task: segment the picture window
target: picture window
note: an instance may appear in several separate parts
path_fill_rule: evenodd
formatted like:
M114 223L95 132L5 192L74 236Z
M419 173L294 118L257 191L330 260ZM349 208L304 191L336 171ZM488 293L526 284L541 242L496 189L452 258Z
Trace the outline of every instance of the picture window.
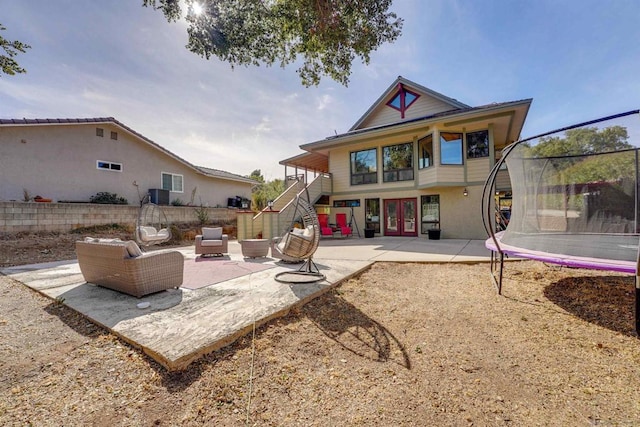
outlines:
M441 165L463 165L463 133L440 132L440 143Z
M413 143L406 143L383 147L383 181L388 182L405 181L414 179L413 152Z
M351 185L356 185L377 183L377 149L375 148L359 151L350 153L351 161Z
M478 158L489 157L489 135L488 130L481 130L483 131L472 132L466 133L467 154L467 158L471 159Z

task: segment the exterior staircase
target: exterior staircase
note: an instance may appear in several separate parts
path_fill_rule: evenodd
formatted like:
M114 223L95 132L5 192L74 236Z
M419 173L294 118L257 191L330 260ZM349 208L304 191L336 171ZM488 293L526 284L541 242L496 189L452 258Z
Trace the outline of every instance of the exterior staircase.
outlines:
M296 197L301 197L309 200L312 205L316 203L321 196L332 194L332 178L330 174L321 174L305 185L304 174L287 180L288 186L284 192L274 200L272 209L266 208L254 215L253 212L238 212L237 219L237 237L238 241L255 238L269 239L283 235L291 226L294 222L296 211Z

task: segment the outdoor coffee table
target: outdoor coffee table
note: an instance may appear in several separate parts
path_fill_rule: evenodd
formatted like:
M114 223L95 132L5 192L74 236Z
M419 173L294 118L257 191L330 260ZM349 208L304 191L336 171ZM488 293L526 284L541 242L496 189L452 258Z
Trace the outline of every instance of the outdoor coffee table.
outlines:
M267 256L269 248L269 239L245 239L240 242L243 256L248 258L265 257Z

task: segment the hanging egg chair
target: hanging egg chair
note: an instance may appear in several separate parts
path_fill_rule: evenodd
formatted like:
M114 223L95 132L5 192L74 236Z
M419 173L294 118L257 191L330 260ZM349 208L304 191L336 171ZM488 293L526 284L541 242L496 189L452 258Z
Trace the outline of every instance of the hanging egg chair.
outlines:
M313 262L312 257L318 247L320 236L320 228L318 218L314 208L309 202L298 195L296 199L295 209L291 225L281 238L279 239L278 250L289 257L301 259L305 260L302 266L297 270L280 272L275 276L275 280L279 282L292 284L311 283L317 282L325 279L325 275L321 273L315 263Z
M170 225L163 210L157 205L145 199L142 204L139 213L136 225L136 231L135 235L137 243L143 247L147 247L153 245L157 245L169 241L171 237Z

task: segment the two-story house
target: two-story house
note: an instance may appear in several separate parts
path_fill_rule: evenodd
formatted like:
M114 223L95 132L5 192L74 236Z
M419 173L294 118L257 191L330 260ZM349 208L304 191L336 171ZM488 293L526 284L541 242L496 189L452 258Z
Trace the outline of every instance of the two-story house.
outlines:
M485 234L481 219L481 192L487 176L506 145L518 139L532 100L528 99L472 107L399 76L347 132L300 146L305 153L279 162L286 167L330 174L332 181L331 190L323 202L329 205L317 206L319 211L328 212L333 220L337 212L347 212L359 230L369 229L382 236L426 236L429 229L439 229L443 238L484 239ZM502 190L509 190L508 178L501 181Z

